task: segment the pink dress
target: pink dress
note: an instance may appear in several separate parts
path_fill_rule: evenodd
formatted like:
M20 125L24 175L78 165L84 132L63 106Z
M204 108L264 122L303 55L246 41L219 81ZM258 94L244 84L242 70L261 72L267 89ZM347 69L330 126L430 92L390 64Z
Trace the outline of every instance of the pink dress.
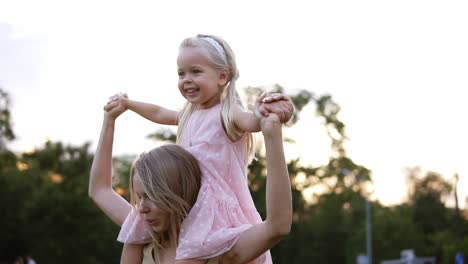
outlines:
M239 140L233 143L227 135L223 128L221 117L221 103L208 109L197 110L191 116L184 130L182 137L182 146L192 154L198 160L202 174L202 183L196 203L183 223L180 231L179 244L175 259L211 258L222 254L230 250L237 240L240 234L255 224L260 223L262 220L254 204L248 188L246 157L247 153L246 142L247 138L245 135ZM272 263L269 251L251 263Z
M192 259L197 258L210 259L229 251L242 233L253 225L261 222L262 220L254 204L248 188L246 156L247 152L245 135L236 142L232 142L224 130L221 119L221 103L208 109L197 110L191 116L183 132L181 145L198 160L202 174L202 184L195 204L182 224L179 237L179 245L176 252L176 259ZM147 230L149 230L141 220L137 213L130 213L122 226L118 240L125 243L143 243L151 238ZM272 263L270 252L268 251L250 263L265 264Z

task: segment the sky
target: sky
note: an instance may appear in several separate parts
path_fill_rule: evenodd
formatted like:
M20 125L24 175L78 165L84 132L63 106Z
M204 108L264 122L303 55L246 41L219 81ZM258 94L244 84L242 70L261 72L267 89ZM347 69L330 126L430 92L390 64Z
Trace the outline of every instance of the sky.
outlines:
M279 83L290 95L304 88L318 95L330 94L341 107L340 117L346 126L348 154L355 162L372 170L375 189L374 198L387 205L399 203L407 194L405 169L416 166L443 174L452 183L454 172L460 175L459 189L460 203L464 208L468 194L468 163L465 156L468 145L467 105L465 95L468 81L468 1L358 1L85 1L0 1L0 86L10 94L13 126L17 139L8 146L18 152L41 147L47 139L75 145L91 142L93 151L98 140L103 114L102 108L110 95L124 91L133 99L158 104L168 108L178 109L184 101L177 88L176 59L180 40L201 33L219 35L227 41L235 52L240 73L236 87L261 86L267 89ZM330 154L329 141L312 105L303 110L298 124L284 131L298 143L287 148L287 158L301 158L302 163L318 165L326 162ZM156 144L145 137L161 127L130 112L124 114L117 123L114 152L118 154L136 154Z

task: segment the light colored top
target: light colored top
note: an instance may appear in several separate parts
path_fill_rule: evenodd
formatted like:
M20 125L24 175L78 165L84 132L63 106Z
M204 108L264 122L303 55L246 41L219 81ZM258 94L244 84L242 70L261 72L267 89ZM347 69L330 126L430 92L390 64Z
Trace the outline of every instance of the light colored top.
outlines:
M155 260L153 256L154 246L153 242L148 244L146 244L143 250L143 259L142 264L154 264L155 262ZM217 258L210 259L207 263L208 264L218 264L219 262L219 257L215 257ZM173 263L173 261L169 262L172 263ZM162 263L160 264L164 264L166 263Z
M143 251L143 259L142 264L154 264L155 262L154 258L153 257L153 253L154 247L153 243L148 243L150 244L145 245Z
M253 225L261 222L262 220L255 206L248 188L246 154L247 156L246 135L234 142L229 138L223 128L221 116L221 103L208 109L197 110L191 116L185 128L182 136L181 145L187 150L198 160L202 174L202 183L197 200L181 227L179 238L179 245L176 252L176 259L210 258L218 256L230 250L242 233ZM268 252L251 263L270 263L265 260L271 260Z

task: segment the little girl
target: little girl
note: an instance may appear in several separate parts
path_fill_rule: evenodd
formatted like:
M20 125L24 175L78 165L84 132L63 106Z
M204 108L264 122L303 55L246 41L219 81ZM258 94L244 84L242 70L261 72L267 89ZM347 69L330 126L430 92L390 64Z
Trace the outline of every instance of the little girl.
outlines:
M170 110L156 105L130 100L123 94L113 96L104 110L109 110L118 105L123 105L125 109L129 109L154 122L161 124L178 125L177 142L198 159L202 174L202 183L196 203L185 219L180 229L178 248L176 254L177 263L203 263L202 259L209 259L229 251L242 233L253 225L262 222L261 218L255 207L248 188L247 175L247 165L254 150L251 132L260 131L259 115L268 115L268 111L276 113L283 123L289 120L295 108L287 96L280 95L259 98L256 105L256 114L244 110L239 96L236 90L235 83L239 75L233 52L227 43L219 37L208 35L200 35L183 40L177 60L179 81L178 89L187 101L180 112ZM125 243L142 242L149 237L143 229L137 214L131 213L123 225L118 240ZM271 258L268 252L255 260L254 263L271 263ZM261 102L272 102L265 105Z

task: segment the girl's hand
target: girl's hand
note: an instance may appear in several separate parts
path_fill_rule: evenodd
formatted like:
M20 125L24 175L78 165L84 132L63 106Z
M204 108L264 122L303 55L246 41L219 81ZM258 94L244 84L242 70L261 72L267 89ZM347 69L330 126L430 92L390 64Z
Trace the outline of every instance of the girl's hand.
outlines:
M294 113L294 106L289 96L278 93L269 94L263 93L256 101L255 107L254 111L257 118L265 117L269 115L269 113L273 113L277 114L281 122L281 123L285 123L290 120L290 119Z
M128 97L125 93L120 93L110 97L108 102L107 103L104 107L105 113L105 117L107 118L114 119L114 120L124 112L127 110L123 100L127 99Z

